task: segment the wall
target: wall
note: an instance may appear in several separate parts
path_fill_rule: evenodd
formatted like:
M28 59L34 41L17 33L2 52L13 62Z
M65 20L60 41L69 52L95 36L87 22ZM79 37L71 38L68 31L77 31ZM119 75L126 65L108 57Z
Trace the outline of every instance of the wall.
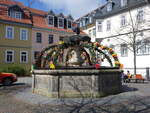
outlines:
M144 36L138 36L137 39L139 40L143 40L145 38L149 38L150 34L150 30L145 30L143 29L149 29L150 23L149 24L150 15L149 10L150 12L150 8L147 4L146 6L140 7L139 7L136 9L129 11L118 14L115 15L104 19L97 19L96 22L96 37L99 38L104 38L102 42L102 44L107 46L114 45L116 46L114 48L117 53L118 53L120 61L124 66L126 68L133 68L133 52L129 50L128 51L128 55L126 57L122 57L121 54L120 48L120 44L126 41L130 42L129 41L129 36L125 35L120 35L125 33L132 32L132 27L128 24L131 23L130 13L133 18L134 26L138 25L136 26L139 26L134 28L137 28L139 30L144 30L143 32L144 34ZM150 63L146 61L148 61L149 60L150 54L146 54L148 55L143 55L137 56L137 67L140 68L150 67ZM137 13L139 9L143 9L144 13L144 21L140 24L137 25L136 18ZM127 25L123 27L120 27L120 23L121 19L120 19L122 15L125 15L127 17L127 21L128 21ZM98 22L98 21L102 21L103 23L103 30L102 32L98 32L98 26L97 28ZM107 25L106 24L107 20L110 20L111 22L111 30L109 31L106 30ZM119 35L119 36L115 36L115 35Z
M50 34L53 35L53 44L55 44L59 42L60 37L70 36L74 34L73 33L69 33L65 32L59 33L59 30L58 32L54 32L49 30L40 29L34 28L32 30L32 60L34 63L34 52L37 51L41 52L44 48L48 47L48 45L50 45L48 41L48 38ZM42 43L37 43L36 40L36 34L37 32L42 33Z
M11 65L11 66L14 65L20 65L20 66L25 68L25 69L29 70L31 66L31 34L32 30L31 32L31 27L27 27L16 25L9 23L11 24L6 24L0 23L0 67L8 66ZM5 50L14 50L14 63L9 63L9 64L5 62ZM9 39L5 38L6 28L6 26L10 26L14 27L14 39ZM25 41L21 40L20 39L20 28L23 28L28 29L28 40ZM27 51L28 53L28 63L20 63L20 51Z
M105 96L109 94L113 94L117 93L121 91L121 78L120 74L121 74L119 69L102 69L98 70L94 69L90 70L91 69L78 69L70 70L72 69L65 70L61 70L57 69L59 70L34 70L32 76L33 76L32 89L34 93L36 93L51 97L78 97L82 98L87 97L96 97Z

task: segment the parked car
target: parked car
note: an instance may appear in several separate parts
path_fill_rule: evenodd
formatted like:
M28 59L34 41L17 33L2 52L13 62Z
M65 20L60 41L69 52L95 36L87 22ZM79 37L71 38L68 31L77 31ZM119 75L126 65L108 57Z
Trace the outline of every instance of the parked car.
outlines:
M0 72L0 84L2 84L6 86L13 85L11 84L17 81L17 76L16 75L12 73L8 73Z

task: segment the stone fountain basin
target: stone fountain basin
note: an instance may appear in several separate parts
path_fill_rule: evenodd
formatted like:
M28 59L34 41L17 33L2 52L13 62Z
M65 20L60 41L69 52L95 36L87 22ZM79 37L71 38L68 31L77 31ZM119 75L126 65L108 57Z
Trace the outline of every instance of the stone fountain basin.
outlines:
M120 74L121 76L121 70L116 68L104 67L99 68L101 69L96 69L93 67L75 67L63 68L54 70L44 69L40 69L34 70L32 76L33 76L32 83L32 89L33 93L35 93L51 97L63 98L64 97L77 97L81 98L86 97L99 97L111 94L115 94L120 92L121 90L121 79Z

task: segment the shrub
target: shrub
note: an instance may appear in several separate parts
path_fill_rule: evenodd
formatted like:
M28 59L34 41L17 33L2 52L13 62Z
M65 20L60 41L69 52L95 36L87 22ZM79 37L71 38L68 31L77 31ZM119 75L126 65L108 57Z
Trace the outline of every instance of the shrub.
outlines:
M19 66L10 66L8 67L4 67L0 69L0 72L15 73L17 76L25 76L26 74L26 70L23 68Z

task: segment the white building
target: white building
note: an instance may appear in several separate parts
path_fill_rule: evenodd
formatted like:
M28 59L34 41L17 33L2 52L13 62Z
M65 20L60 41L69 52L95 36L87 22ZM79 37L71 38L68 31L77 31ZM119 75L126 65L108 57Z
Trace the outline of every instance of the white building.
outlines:
M91 41L94 42L96 41L96 32L95 19L94 19L96 12L101 8L98 8L85 15L76 20L76 21L82 30L84 32L90 36L91 37Z
M134 62L133 58L134 56L133 54L131 45L135 42L137 63L137 68L141 68L142 69L137 69L137 73L142 73L144 76L146 72L144 68L149 67L150 67L150 60L149 62L150 56L150 7L149 0L108 0L107 4L98 12L95 14L96 22L96 37L100 39L103 39L102 44L105 45L109 46L115 49L116 53L117 52L121 63L124 64L124 68L134 68Z

